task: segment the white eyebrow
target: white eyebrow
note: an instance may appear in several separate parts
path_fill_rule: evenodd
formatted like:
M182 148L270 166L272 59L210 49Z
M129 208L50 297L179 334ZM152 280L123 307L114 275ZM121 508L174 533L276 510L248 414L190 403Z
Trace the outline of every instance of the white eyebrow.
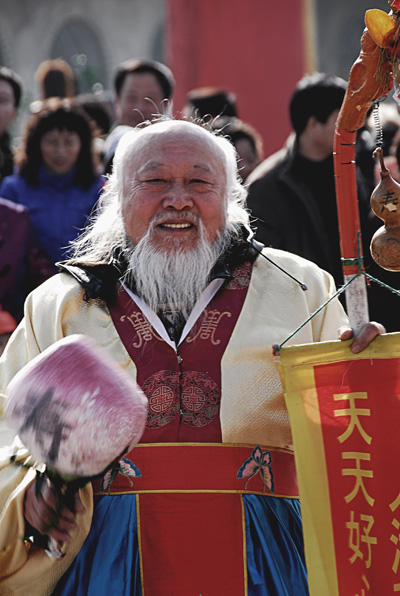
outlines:
M142 173L143 171L152 170L161 167L163 167L163 164L158 162L148 161L150 162L147 162L138 169L138 173Z
M196 169L200 169L205 171L210 172L212 171L210 167L206 164L195 164L193 167Z
M139 168L138 173L140 174L147 171L151 171L158 168L162 168L166 167L166 164L160 162L150 161L149 161ZM193 165L193 169L201 170L207 172L212 173L212 169L208 165L204 163L199 163L201 164L195 164Z

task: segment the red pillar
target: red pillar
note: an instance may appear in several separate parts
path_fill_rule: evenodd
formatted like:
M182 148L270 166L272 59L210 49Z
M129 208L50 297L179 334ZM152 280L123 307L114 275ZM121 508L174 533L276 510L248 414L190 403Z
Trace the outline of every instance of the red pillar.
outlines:
M236 94L239 114L241 119L253 125L261 134L264 140L264 152L266 156L281 147L290 130L288 103L295 84L310 68L306 44L307 15L311 9L309 0L288 0L284 1L258 0L168 0L168 62L176 78L177 87L174 99L175 113L181 110L185 102L186 93L192 88L209 85L228 89Z

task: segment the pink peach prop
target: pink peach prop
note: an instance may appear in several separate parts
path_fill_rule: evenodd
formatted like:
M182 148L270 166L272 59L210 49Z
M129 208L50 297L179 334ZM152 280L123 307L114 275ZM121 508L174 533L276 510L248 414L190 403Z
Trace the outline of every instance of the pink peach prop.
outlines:
M147 398L132 378L89 337L77 333L58 341L32 360L20 370L8 385L6 413L11 424L34 458L47 466L48 470L57 474L67 481L79 478L99 475L117 459L133 448L140 439L144 429L147 415Z

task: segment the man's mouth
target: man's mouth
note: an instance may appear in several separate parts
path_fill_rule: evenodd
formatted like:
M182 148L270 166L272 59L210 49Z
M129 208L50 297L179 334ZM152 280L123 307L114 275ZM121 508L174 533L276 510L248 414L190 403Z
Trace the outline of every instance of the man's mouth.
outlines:
M165 222L158 224L160 228L175 229L189 229L193 227L193 223L172 223Z

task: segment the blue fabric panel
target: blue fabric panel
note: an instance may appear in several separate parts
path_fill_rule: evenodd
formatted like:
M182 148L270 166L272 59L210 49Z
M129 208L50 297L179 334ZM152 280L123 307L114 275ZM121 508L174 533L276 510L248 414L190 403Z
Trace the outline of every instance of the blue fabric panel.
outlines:
M91 530L78 556L53 593L56 596L141 596L140 570L136 510L136 499L131 495L107 496L95 497L95 512Z
M266 497L256 495L244 495L244 500L246 528L248 582L248 596L305 596L309 595L304 556L300 507L299 501L293 499Z
M95 497L95 511L91 531L75 561L53 592L53 596L142 596L137 530L136 501L132 495L108 496ZM297 500L268 497L260 495L244 495L243 499L245 510L248 578L248 596L309 596L304 558L300 505ZM218 596L217 593L203 596ZM173 596L161 593L159 596Z

